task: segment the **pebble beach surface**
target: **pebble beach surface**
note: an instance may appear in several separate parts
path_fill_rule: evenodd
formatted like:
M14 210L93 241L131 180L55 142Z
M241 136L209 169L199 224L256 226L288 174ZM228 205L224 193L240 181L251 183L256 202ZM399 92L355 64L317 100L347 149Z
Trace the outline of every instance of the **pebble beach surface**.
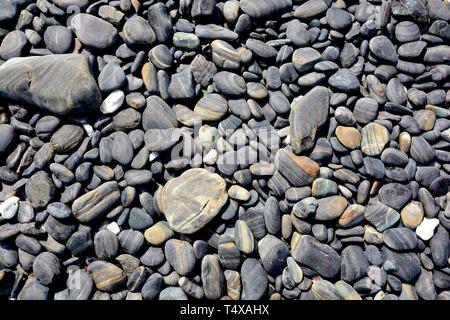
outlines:
M450 300L450 45L450 2L439 0L222 0L99 0L0 0L0 299L23 300Z

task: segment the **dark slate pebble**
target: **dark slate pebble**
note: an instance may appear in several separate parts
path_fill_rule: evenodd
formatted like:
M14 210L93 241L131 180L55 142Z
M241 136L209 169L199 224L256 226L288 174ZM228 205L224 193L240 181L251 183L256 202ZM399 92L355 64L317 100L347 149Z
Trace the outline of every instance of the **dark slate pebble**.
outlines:
M268 278L266 273L262 265L256 259L252 258L247 258L243 263L241 269L242 292L242 296L241 296L243 300L258 300L262 298L265 294L268 288Z
M226 281L220 262L219 258L215 255L207 255L203 257L201 265L201 279L203 284L203 288L205 296L208 300L219 299L223 295L226 285Z
M153 274L149 276L149 277L143 286L141 290L142 296L145 300L152 300L159 296L160 291L162 290L163 284L163 277L158 273L153 273Z
M165 244L164 249L165 255L167 259L171 265L179 275L183 276L188 274L192 271L195 266L195 262L196 262L192 245L188 242L175 239L169 239Z
M449 243L449 236L447 231L443 227L438 227L436 232L430 241L431 255L433 260L433 264L437 267L445 267L449 256L450 255L448 243Z
M343 31L349 28L352 22L352 19L350 14L346 11L335 7L331 7L327 10L326 15L327 21L329 26L333 29L339 31Z
M378 201L374 201L367 206L364 216L370 223L374 225L376 229L380 232L382 232L387 229L391 226L395 224L400 218L400 214L395 210L389 207L385 204Z
M389 183L380 188L379 193L379 197L381 202L396 210L400 210L412 197L412 193L409 187L405 185L397 183Z
M35 277L42 285L47 286L54 284L57 279L61 273L61 265L59 260L55 254L48 252L43 252L37 256L33 263L33 272Z
M258 242L258 251L264 268L269 275L275 276L280 274L286 265L286 260L290 253L288 248L286 244L281 240L271 234L267 235Z
M144 243L144 236L141 232L129 229L121 232L118 236L121 248L127 253L133 255L139 252L141 249Z
M343 280L351 283L363 277L367 274L367 270L369 266L369 263L361 247L354 245L350 245L343 250L341 254L341 276Z
M119 248L119 242L115 234L108 230L101 230L95 234L94 239L94 243L95 253L97 257L103 260L109 260L117 256Z
M380 35L382 36L377 36L373 38L369 41L369 47L371 52L378 58L392 64L396 64L398 60L397 53L395 48L391 41L386 36Z
M383 262L384 270L389 273L397 277L403 281L407 283L411 282L419 276L421 271L421 267L420 261L418 257L415 253L410 252L404 253L398 253L391 250L384 246L382 250Z
M333 249L327 245L321 243L309 235L303 235L291 251L292 256L295 260L319 273L322 276L328 278L332 278L340 271L340 258L338 253Z
M79 269L70 273L67 280L68 296L68 300L88 300L91 295L93 288L94 284L92 279L86 270Z
M57 219L64 219L70 217L72 214L70 207L69 208L66 204L59 202L53 202L48 205L46 209L48 213Z
M73 37L71 32L68 28L61 26L49 26L46 30L44 34L44 41L47 48L51 51L56 54L62 54L68 52L72 45Z
M109 92L118 89L124 85L126 80L125 73L118 63L115 61L110 61L107 65L103 67L100 73L98 80L100 90L105 92Z
M403 227L401 228L392 228L388 229L383 232L383 240L385 244L390 248L394 250L401 251L406 251L416 249L418 240L416 234L412 230L408 228Z
M79 13L71 19L71 25L74 29L75 33L77 37L81 42L87 46L100 50L105 49L113 45L117 40L118 36L117 29L113 25L106 21L92 15L83 13Z
M330 85L341 91L346 92L350 92L358 90L360 85L358 80L354 73L347 69L340 69L334 74L330 77L328 81Z
M19 293L17 297L18 300L47 300L49 293L49 288L43 285L34 277L27 279L22 289Z

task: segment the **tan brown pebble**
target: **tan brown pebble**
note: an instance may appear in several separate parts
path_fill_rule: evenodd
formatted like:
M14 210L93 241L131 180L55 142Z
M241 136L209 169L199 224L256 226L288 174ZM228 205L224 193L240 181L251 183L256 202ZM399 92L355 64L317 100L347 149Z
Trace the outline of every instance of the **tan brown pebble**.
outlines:
M359 294L351 285L341 279L334 284L337 291L345 300L362 300L361 296Z
M99 290L111 293L119 291L125 287L127 281L127 277L123 270L111 263L105 261L97 260L88 265L88 270L96 286Z
M275 165L272 163L267 163L259 162L255 164L252 164L249 169L252 174L252 175L259 176L270 176L274 174L276 169Z
M299 241L302 235L299 233L300 232L294 231L291 238L291 243L290 241L291 248L295 248L295 247Z
M0 114L0 124L5 124L9 123L9 118L7 113L3 112L1 113Z
M347 148L352 150L358 148L360 145L361 135L359 131L355 128L351 127L338 126L336 129L335 133L339 141L340 142Z
M280 293L276 293L278 292L274 293L270 296L269 300L273 300L278 301L276 300L281 300L281 296Z
M378 232L376 229L371 226L367 226L364 233L363 238L366 243L377 244L382 244L383 242L383 238L382 233Z
M240 66L240 58L238 52L228 43L222 40L215 40L211 42L212 55L212 59L215 64L226 70L238 70Z
M141 73L144 84L147 90L150 94L153 94L158 93L159 89L158 87L157 76L157 70L154 65L150 62L146 62L148 63L145 63L141 70Z
M140 260L137 258L129 254L122 254L118 256L117 256L115 260L117 260L120 264L122 268L127 275L128 276L130 276L133 272L140 264Z
M330 196L332 197L323 198L318 200L318 205L314 219L321 221L327 221L336 219L341 216L348 204L347 200L341 196Z
M255 246L253 234L252 233L246 222L242 220L237 220L235 225L234 234L234 239L239 250L243 252L243 253L250 254L253 252Z
M418 227L422 221L424 216L424 211L422 203L418 201L412 201L406 205L401 211L400 215L404 226L408 227L409 228L414 229Z
M232 270L225 270L224 275L226 280L227 294L232 300L239 300L241 295L241 283L240 276L239 272Z
M371 156L375 156L380 154L389 140L389 133L387 129L383 126L377 123L370 123L364 127L361 131L361 151L366 155Z
M147 241L151 244L157 246L163 243L169 239L174 236L174 232L166 221L159 221L144 232L144 236Z
M175 231L181 233L190 234L196 232L216 216L228 199L225 180L219 175L200 168L194 168L186 171L178 177L169 180L157 195L157 202L165 216L171 228Z
M178 281L178 285L190 296L196 299L203 299L204 296L204 292L202 288L189 279L185 277L181 277Z
M164 253L167 260L177 273L177 274L181 276L189 274L193 270L195 266L196 261L193 248L189 242L176 239L169 239L165 244L164 249Z
M344 212L341 216L338 221L339 226L346 228L354 226L360 224L364 219L364 217L365 207L361 205L357 204L351 204L346 208Z
M371 187L370 190L369 194L372 196L376 195L377 194L379 189L381 188L382 184L379 180L373 182Z
M247 201L250 199L250 195L249 191L242 187L237 185L232 185L228 190L228 196L233 199L243 201Z
M414 118L418 124L422 131L429 131L433 129L436 119L436 115L433 111L429 110L419 110L414 114Z
M409 150L411 145L411 135L407 132L401 132L399 136L399 149L404 152L407 153L408 153Z

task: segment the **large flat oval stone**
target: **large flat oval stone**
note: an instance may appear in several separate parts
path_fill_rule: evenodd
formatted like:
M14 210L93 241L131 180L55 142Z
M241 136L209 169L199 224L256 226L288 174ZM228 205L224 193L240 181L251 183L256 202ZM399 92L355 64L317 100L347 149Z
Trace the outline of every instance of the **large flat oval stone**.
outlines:
M170 180L166 184L158 194L158 204L165 215L170 227L175 231L186 234L191 234L200 229L215 217L227 200L228 196L226 190L226 185L225 180L218 175L207 170L198 168L200 169L190 169L178 177Z
M6 98L25 103L36 105L38 107L56 114L63 115L71 113L78 113L97 108L101 102L101 94L97 84L93 76L86 58L80 54L65 54L63 55L50 55L39 57L27 57L13 58L4 63L0 68L0 96Z

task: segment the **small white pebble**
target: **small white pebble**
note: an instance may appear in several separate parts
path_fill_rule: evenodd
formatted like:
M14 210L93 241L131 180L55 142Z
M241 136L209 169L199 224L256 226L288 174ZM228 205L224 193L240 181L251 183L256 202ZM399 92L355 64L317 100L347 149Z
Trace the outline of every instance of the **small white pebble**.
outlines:
M20 199L14 196L9 198L0 204L0 215L5 219L13 219L17 212Z
M115 234L116 235L118 235L120 233L120 229L119 225L115 222L113 222L107 225L107 230L108 230Z
M122 105L124 101L125 96L123 91L119 90L114 90L114 91L110 93L108 97L104 100L100 106L100 111L104 114L108 114L113 113L119 109Z
M433 237L434 231L439 224L439 220L435 218L424 218L420 225L416 228L416 233L418 237L425 241L429 240Z
M159 155L159 153L157 152L151 152L149 156L149 161L151 162L156 159Z
M203 162L206 164L210 165L214 165L216 163L217 157L217 151L215 149L211 149L203 158Z
M91 137L94 131L92 126L88 124L83 124L83 127L86 132L86 134L90 137Z

